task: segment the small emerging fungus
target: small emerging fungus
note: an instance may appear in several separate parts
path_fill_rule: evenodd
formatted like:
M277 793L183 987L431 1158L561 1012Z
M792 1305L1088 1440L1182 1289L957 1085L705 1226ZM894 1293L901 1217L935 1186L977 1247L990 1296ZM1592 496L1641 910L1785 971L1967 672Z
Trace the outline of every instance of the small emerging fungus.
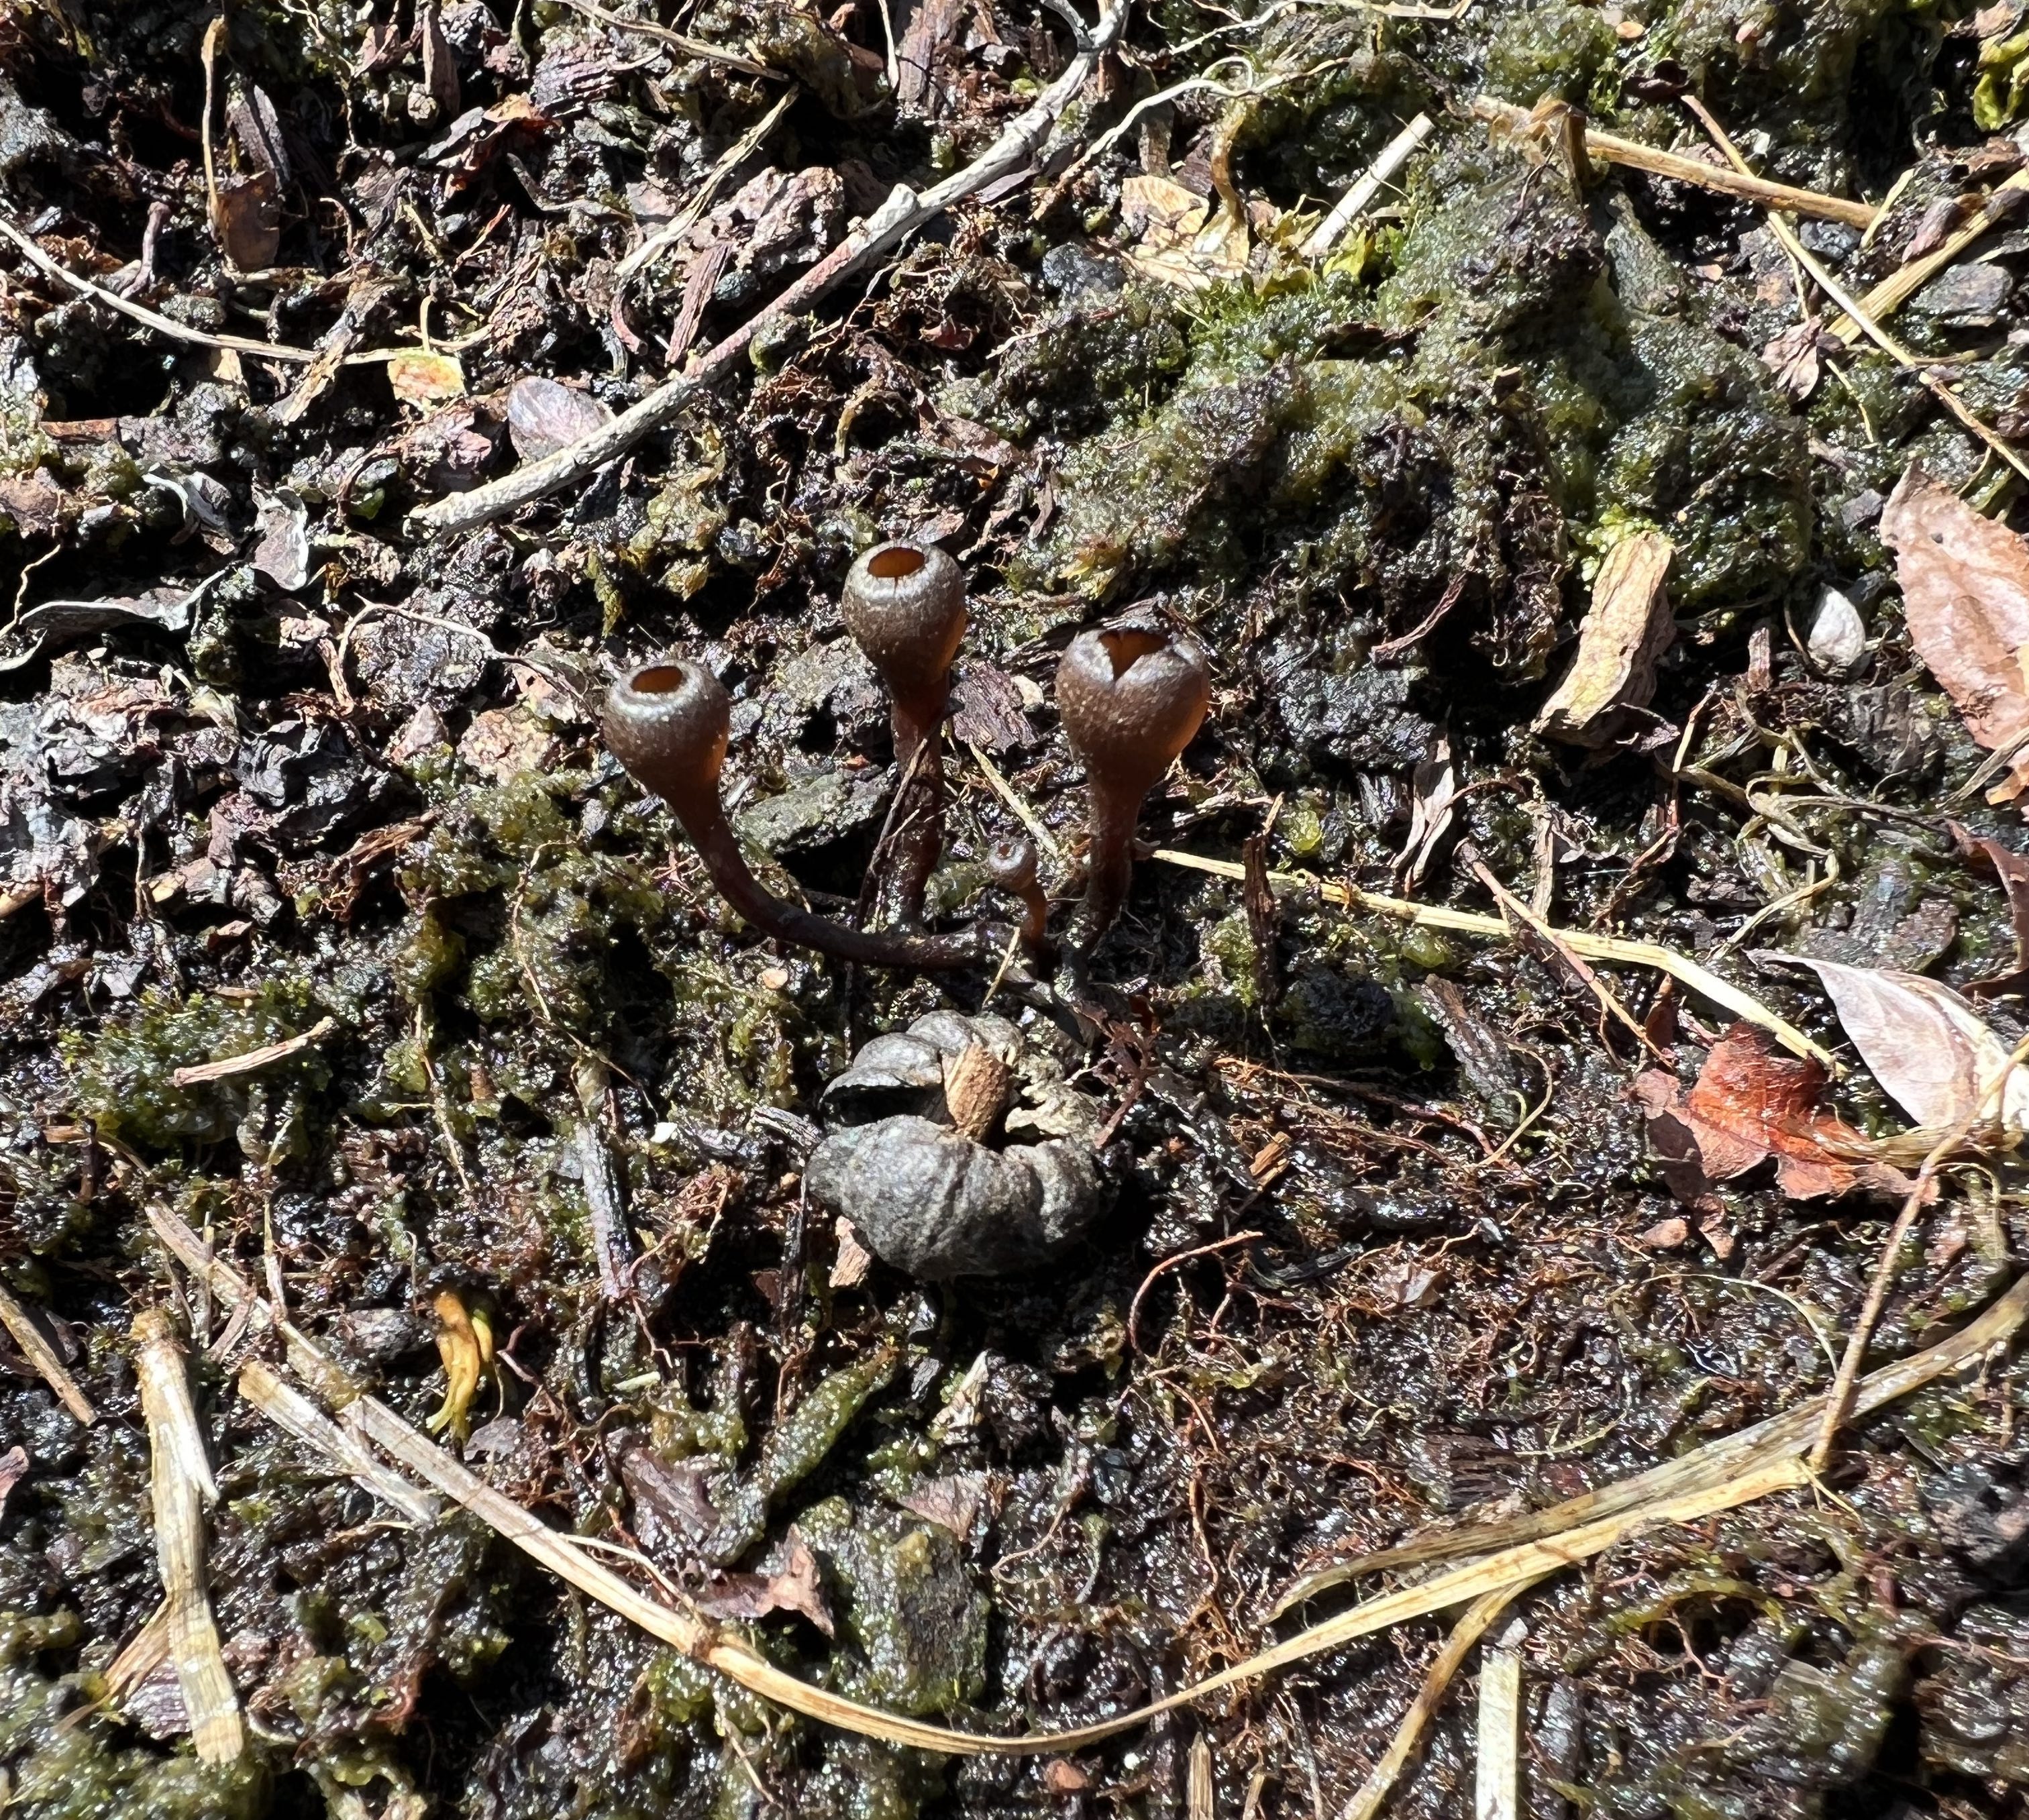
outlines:
M689 836L718 891L742 917L766 935L858 964L922 969L957 968L976 964L981 949L975 936L929 937L855 930L785 902L768 891L748 869L719 796L719 780L729 732L730 700L721 684L703 666L673 658L636 669L613 685L605 706L603 730L607 746L638 782L664 799Z
M878 671L890 694L897 784L889 825L897 830L891 890L892 906L902 921L911 925L920 921L927 880L942 851L944 800L941 730L948 702L950 667L967 624L966 588L959 565L948 553L934 546L896 540L862 553L848 571L840 599L847 629Z
M1026 837L1017 836L998 842L988 851L985 864L989 877L997 888L1022 903L1025 912L1020 930L1022 941L1032 953L1040 953L1045 947L1048 904L1038 879L1038 858L1034 843Z
M1142 799L1193 737L1209 706L1209 676L1204 654L1194 640L1157 628L1128 627L1081 633L1066 650L1057 674L1057 701L1068 740L1088 773L1089 853L1081 936L1088 943L1111 928L1122 908L1132 870L1132 843Z

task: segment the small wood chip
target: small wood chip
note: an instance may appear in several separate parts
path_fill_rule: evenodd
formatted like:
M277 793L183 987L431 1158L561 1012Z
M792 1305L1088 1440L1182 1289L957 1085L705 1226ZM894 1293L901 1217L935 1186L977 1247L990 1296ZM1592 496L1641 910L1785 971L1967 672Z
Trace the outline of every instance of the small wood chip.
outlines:
M836 1221L836 1255L829 1277L829 1285L833 1290L855 1288L865 1281L874 1262L873 1254L864 1246L851 1223L841 1217Z
M1013 1070L984 1044L973 1043L944 1063L944 1087L946 1102L955 1128L975 1143L982 1140L996 1127L1010 1102L1014 1078Z
M336 1029L336 1020L327 1015L307 1031L273 1043L215 1061L177 1068L171 1077L175 1086L182 1088L254 1072L293 1055L321 1040Z
M1641 1233L1635 1242L1644 1249L1653 1251L1673 1251L1681 1249L1689 1242L1690 1230L1688 1222L1681 1217L1671 1217L1660 1221Z
M1498 1645L1482 1652L1478 1716L1475 1820L1517 1820L1520 1811L1519 1770L1523 1663L1519 1645L1525 1631L1519 1620L1504 1633Z
M1193 1740L1188 1759L1186 1795L1186 1820L1215 1820L1215 1795L1211 1745L1207 1737L1201 1732Z

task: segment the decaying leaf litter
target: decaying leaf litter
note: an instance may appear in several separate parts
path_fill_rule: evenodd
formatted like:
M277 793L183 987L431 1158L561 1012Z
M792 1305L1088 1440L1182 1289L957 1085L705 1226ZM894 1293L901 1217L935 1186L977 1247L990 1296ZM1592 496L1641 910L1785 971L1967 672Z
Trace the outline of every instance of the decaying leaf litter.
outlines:
M858 7L19 9L0 42L7 617L0 644L6 1149L0 1195L0 1774L23 1811L455 1813L1069 1809L1449 1814L1509 1785L1538 1814L2008 1812L2029 1776L2013 1332L2025 863L2019 788L2029 559L2019 534L2021 19L1885 6L1065 9L899 0ZM951 558L968 593L931 791L895 683L839 603L850 565L887 539ZM610 685L665 658L725 692L718 860L616 763L598 723ZM1107 787L1059 667L1084 632L1121 668L1185 640L1207 657L1204 723L1153 788ZM892 1155L966 1160L950 1203L992 1232L1023 1147L1062 1158L1074 1218L1010 1274L968 1275L933 1195L881 1201ZM821 917L894 947L917 900L938 973L840 963L804 944ZM1519 1677L1519 1720L1474 1728L1478 1630ZM1085 874L1129 880L1119 921L1095 910Z

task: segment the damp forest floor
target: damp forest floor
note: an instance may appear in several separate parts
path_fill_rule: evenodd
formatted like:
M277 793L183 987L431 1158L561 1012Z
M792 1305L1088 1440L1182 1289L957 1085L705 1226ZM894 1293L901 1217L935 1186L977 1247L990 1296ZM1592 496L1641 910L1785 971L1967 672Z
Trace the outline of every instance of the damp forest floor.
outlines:
M1823 1106L1862 1148L1908 1124L1797 958L1979 988L1979 1015L2004 1051L2025 1024L2005 857L2029 844L1994 768L1913 647L1879 526L1912 465L2001 525L2029 523L2005 455L1864 335L1848 335L1755 201L1576 155L1593 127L1720 167L1685 98L1701 101L1761 176L1881 207L1866 232L1835 210L1796 218L1798 243L1856 295L1943 242L2023 166L2029 36L2016 0L1141 1L1032 156L872 257L810 310L766 313L899 185L962 170L1078 54L1070 14L1028 0L15 0L0 10L0 1811L35 1816L1179 1816L1333 1820L1407 1712L1445 1635L1441 1619L1400 1626L1229 1689L1085 1751L949 1760L794 1718L679 1656L532 1562L465 1511L411 1522L238 1392L247 1359L281 1359L158 1244L147 1215L174 1214L271 1295L362 1385L551 1527L806 1680L897 1713L1002 1733L1103 1719L1241 1661L1356 1592L1275 1606L1300 1576L1434 1533L1538 1510L1826 1394L1902 1200L1872 1169L1802 1181L1771 1162L1693 1181L1658 1151L1672 1089L1689 1088L1733 1015L1652 966L1601 964L1599 991L1513 906L1695 960L1821 1044L1843 1069ZM1515 1603L1519 1807L1535 1820L2020 1814L2029 1788L2029 1387L2003 1350L1854 1424L1817 1484L1623 1541ZM939 928L1007 914L983 866L996 840L1040 830L1044 884L1075 896L1084 780L1054 706L1057 655L1077 630L1128 611L1195 632L1211 662L1212 702L1141 823L1152 846L1229 863L1137 866L1126 914L1089 958L1108 1018L1051 1020L1047 986L847 968L760 938L717 897L666 813L606 752L595 720L625 666L676 651L734 698L727 799L756 868L837 917L877 898L879 837L894 789L887 704L837 593L853 554L884 536L940 544L970 587L946 745L951 806L929 915ZM922 1284L871 1259L802 1191L822 1095L859 1047L936 1010L989 1009L1035 1032L1090 1104L1105 1150L1106 1205L1056 1259L1025 1273ZM198 1526L243 1749L200 1762L173 1653L115 1660L147 1632L163 1594L136 1317L165 1310L181 1337L217 1496ZM1895 1265L1870 1363L1930 1344L1999 1294L2029 1246L2023 1177L2005 1134L1953 1154ZM2029 227L1990 204L1989 231L1896 313L2004 450L2029 432ZM1671 551L1659 632L1580 742L1539 717L1610 550L1649 536ZM595 431L758 317L741 355L651 433L567 487L473 522L418 517ZM1401 1820L1474 1811L1478 1655L1386 1799ZM1513 937L1410 924L1266 871L1497 917ZM1328 247L1322 216L1419 114L1431 129ZM96 1419L80 1422L46 1381L63 1368ZM1481 95L1534 109L1490 135Z

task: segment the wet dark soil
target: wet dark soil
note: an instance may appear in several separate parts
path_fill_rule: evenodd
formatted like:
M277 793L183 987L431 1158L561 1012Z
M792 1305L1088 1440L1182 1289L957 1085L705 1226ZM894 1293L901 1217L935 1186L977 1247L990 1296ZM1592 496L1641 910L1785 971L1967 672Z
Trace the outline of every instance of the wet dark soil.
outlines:
M0 215L70 272L212 338L280 343L319 357L190 346L0 250L0 1281L45 1326L102 1418L82 1428L0 1341L0 1807L32 1815L1181 1814L1195 1740L1226 1820L1336 1814L1384 1749L1442 1633L1407 1626L1063 1760L948 1763L818 1728L741 1693L547 1578L473 1519L414 1529L269 1425L232 1388L243 1336L173 1270L148 1232L151 1204L206 1232L355 1373L551 1525L636 1550L710 1599L775 1661L855 1698L981 1730L1056 1728L1161 1695L1263 1647L1302 1572L1434 1527L1540 1508L1790 1407L1828 1384L1895 1208L1858 1195L1794 1201L1767 1168L1680 1205L1650 1154L1630 1083L1644 1066L1694 1077L1727 1019L1649 970L1603 969L1649 1050L1541 946L1413 927L1144 858L1126 916L1089 958L1104 1023L1065 1016L1040 985L848 969L755 936L606 751L596 706L621 670L665 651L706 664L734 699L727 802L766 882L849 917L874 900L895 782L888 703L836 604L855 553L884 536L940 543L971 588L933 921L1006 921L985 862L1039 825L1046 887L1075 895L1083 780L1054 704L1057 656L1074 632L1129 607L1211 653L1214 703L1141 832L1152 844L1489 913L1482 868L1556 925L1664 943L1743 987L1850 1059L1822 998L1759 949L1924 972L1950 984L2004 976L2013 963L2007 907L1964 837L2023 844L2020 814L1974 783L1982 755L1911 651L1874 523L1912 461L2020 523L2019 485L1890 358L1829 345L1806 397L1764 350L1799 319L1787 258L1756 208L1694 187L1491 143L1465 104L1550 96L1660 146L1703 143L1673 97L1701 96L1767 176L1846 195L1892 198L1864 240L1836 222L1802 224L1805 242L1855 291L1891 272L1938 206L2019 169L2013 23L1905 0L1139 9L1029 182L964 204L855 277L816 316L777 321L746 369L584 487L449 539L421 534L410 510L499 476L678 373L835 245L894 184L963 165L1066 64L1059 13L1024 1L230 6L207 54L208 14L182 3L20 8L0 21ZM1790 1496L1623 1544L1517 1606L1525 1660L1524 1800L1535 1820L2019 1813L2029 1783L2022 1391L2005 1356L1860 1426L1818 1496ZM940 1010L1007 1017L1091 1109L1104 1201L1069 1248L1040 1268L920 1283L871 1262L803 1191L822 1097L854 1052ZM191 1331L219 1496L210 1592L253 1744L227 1769L204 1768L172 1673L113 1706L106 1671L160 1599L130 1336L138 1308L167 1303ZM1602 750L1555 745L1531 723L1568 662L1600 557L1620 536L1660 529L1677 625L1653 699ZM2009 1281L2024 1232L2020 1171L2008 1157L1949 1173L1916 1231L1875 1343L1881 1359L1927 1344ZM2005 436L2029 423L2017 279L2029 243L2005 224L1896 321ZM1249 209L1244 265L1152 276L1140 179ZM1470 1674L1390 1811L1463 1815L1474 1785ZM1307 259L1304 235L1419 110L1430 143L1331 257ZM451 1309L491 1333L493 1359L469 1408L449 1407L436 1342ZM1858 607L1866 651L1835 673L1808 651L1827 588ZM1863 1069L1835 1089L1845 1117L1873 1132L1901 1123ZM176 1073L320 1031L273 1063L178 1086ZM2005 1045L2020 1035L2019 997L1983 1002ZM1178 91L1074 169L1140 99Z

